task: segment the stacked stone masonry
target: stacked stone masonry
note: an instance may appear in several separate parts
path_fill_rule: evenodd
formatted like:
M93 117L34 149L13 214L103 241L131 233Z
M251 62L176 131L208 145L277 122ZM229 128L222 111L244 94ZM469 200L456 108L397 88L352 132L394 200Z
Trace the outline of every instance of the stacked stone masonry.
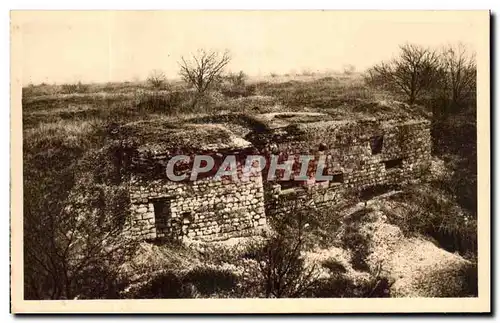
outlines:
M258 233L266 226L266 211L270 217L275 213L288 211L294 195L307 192L317 207L331 207L338 203L346 193L380 185L401 184L417 180L429 166L431 151L431 142L429 122L425 120L410 120L404 122L388 121L318 122L257 132L246 137L262 155L279 155L281 160L302 154L326 158L326 167L323 174L334 176L332 181L315 182L311 175L311 180L300 182L292 181L288 183L277 180L268 181L266 171L256 173L243 183L226 179L222 181L209 177L192 182L172 182L165 178L150 179L139 175L131 176L130 191L132 221L130 228L132 234L145 239L178 239L187 238L208 241L219 240ZM239 169L240 178L242 165L240 162Z
M267 208L269 214L289 211L290 204L295 200L288 195L307 195L317 207L323 207L335 205L345 196L350 193L377 186L403 184L419 179L429 167L431 152L430 122L421 120L412 120L405 122L332 122L316 123L302 129L284 132L281 128L266 136L268 137L261 149L272 154L284 155L283 160L292 155L306 154L326 159L326 167L322 174L333 176L333 181L316 182L312 179L303 183L291 181L292 189L282 189L290 183L278 181L267 183L268 189L274 192L268 202L272 206ZM262 145L262 135L260 141Z
M206 178L192 182L173 182L166 179L145 180L140 178L132 178L130 185L130 194L132 217L131 229L134 235L147 239L165 238L170 239L180 239L184 237L208 241L226 239L231 237L254 234L265 226L264 195L261 175L259 173L249 177L246 182L234 182L229 179L217 180Z

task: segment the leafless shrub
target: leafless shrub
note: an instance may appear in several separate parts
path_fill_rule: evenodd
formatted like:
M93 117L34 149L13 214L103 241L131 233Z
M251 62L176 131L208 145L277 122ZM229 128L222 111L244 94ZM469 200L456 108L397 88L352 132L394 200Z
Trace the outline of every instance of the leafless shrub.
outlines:
M84 93L88 92L89 88L89 85L81 83L81 81L80 81L76 83L72 83L62 84L61 86L62 92L66 94L79 93Z
M223 71L231 59L228 51L222 53L211 51L199 50L197 53L192 55L191 59L186 59L185 57L181 57L181 62L179 62L180 68L180 74L184 81L196 89L199 96L203 94L218 82L220 82Z
M305 260L300 253L306 248L307 240L306 230L309 225L309 213L312 209L302 200L292 201L288 211L284 213L273 214L269 219L271 226L275 229L275 234L263 245L258 245L254 250L249 252L254 259L258 262L260 274L262 277L262 287L265 297L273 297L277 298L288 297L300 297L311 294L313 290L318 282L318 272L315 265L306 265Z
M443 92L450 98L452 103L458 105L462 103L471 93L475 93L476 85L476 61L474 53L469 53L466 46L461 43L455 46L449 45L441 49L440 62L442 73L441 83Z
M388 62L383 62L371 68L368 72L366 80L369 84L398 92L406 96L410 104L413 104L425 90L431 89L438 82L439 68L439 55L433 50L416 45L406 44L400 47L400 52L399 56Z
M158 70L153 70L150 74L147 79L147 83L152 87L155 89L161 89L165 87L166 83L166 77L164 73L162 71Z
M224 82L219 85L218 91L227 97L234 98L241 98L250 96L255 94L256 90L255 84L246 84L247 75L242 71L236 73L230 73L224 76Z
M226 76L225 77L230 83L233 87L241 87L245 86L245 82L247 78L247 75L242 71L238 72L240 73L230 73Z
M256 256L263 279L264 288L266 297L273 297L277 298L288 297L300 297L311 290L317 281L316 267L312 266L306 267L303 259L300 254L303 242L300 238L294 242L281 235L277 235L269 240L265 246L258 252Z

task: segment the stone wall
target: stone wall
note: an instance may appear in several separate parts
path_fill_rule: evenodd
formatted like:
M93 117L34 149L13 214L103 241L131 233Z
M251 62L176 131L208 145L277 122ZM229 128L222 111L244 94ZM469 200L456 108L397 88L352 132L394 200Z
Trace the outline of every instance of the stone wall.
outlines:
M431 153L430 123L423 120L402 121L330 121L298 124L266 131L257 131L247 137L253 144L258 153L265 156L278 155L281 162L293 157L297 159L291 180L285 181L267 179L268 168L254 174L245 182L235 182L229 179L220 181L208 176L194 182L173 182L163 178L152 178L138 173L132 176L130 186L132 221L130 228L132 235L146 239L176 239L189 238L208 241L253 234L265 227L267 216L288 211L297 200L297 196L306 196L318 208L335 206L350 194L356 194L385 185L402 184L416 180L424 174L429 165ZM300 182L293 180L293 175L298 175L300 167L297 157L303 154L326 159L326 167L323 174L334 176L332 181L314 181L315 170L314 161L308 172L309 180ZM238 175L241 180L243 160L248 150L238 158Z
M180 239L184 237L207 241L220 240L247 234L254 234L263 228L266 223L264 205L264 191L260 171L249 177L246 182L235 182L228 179L216 180L212 178L205 178L192 182L173 182L162 178L153 180L136 176L131 179L130 186L130 193L132 218L131 229L133 235L145 239ZM241 165L238 174L241 179Z
M333 176L333 180L317 182L313 179L316 169L311 169L310 180L302 182L291 181L287 182L279 181L268 183L272 194L268 195L268 212L281 212L286 210L293 199L290 194L302 195L307 194L318 207L337 204L345 195L385 185L402 184L418 179L428 169L431 155L431 142L429 121L420 120L401 122L321 122L297 128L277 129L257 139L263 152L280 155L282 161L300 154L307 154L327 159L324 174ZM298 175L298 169L293 172Z

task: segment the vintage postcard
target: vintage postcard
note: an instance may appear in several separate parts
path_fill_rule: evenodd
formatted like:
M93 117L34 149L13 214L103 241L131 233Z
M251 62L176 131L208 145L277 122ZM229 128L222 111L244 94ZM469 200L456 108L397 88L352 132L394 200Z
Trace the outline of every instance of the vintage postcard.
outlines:
M11 11L11 281L12 313L301 313L490 312L490 106L489 11Z

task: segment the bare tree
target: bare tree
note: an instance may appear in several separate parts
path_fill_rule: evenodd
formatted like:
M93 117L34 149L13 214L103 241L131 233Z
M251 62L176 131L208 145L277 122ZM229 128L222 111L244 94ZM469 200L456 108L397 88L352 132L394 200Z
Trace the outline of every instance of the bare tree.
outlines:
M160 89L164 87L166 83L166 77L164 73L160 70L152 70L147 79L147 82L155 89Z
M263 284L266 298L273 297L277 298L288 297L300 297L311 290L317 282L318 276L315 266L305 266L305 262L301 255L301 251L303 247L303 242L302 238L295 240L287 239L281 234L271 238L257 256L257 260L259 263L259 269L263 277Z
M439 56L435 51L416 45L406 44L400 47L400 53L398 57L388 62L383 62L371 68L368 72L367 80L370 84L399 92L408 97L409 104L413 104L425 90L432 88L436 84L439 72Z
M443 70L442 88L444 92L448 94L453 104L460 104L469 95L475 92L476 86L476 61L474 53L469 53L466 46L460 43L456 46L448 45L442 49L441 58L441 66Z
M186 59L185 57L181 57L181 62L179 62L180 68L180 74L186 83L194 87L200 96L204 93L220 79L224 69L230 61L231 59L228 51L221 53L214 51L199 50L197 53L192 55L191 59Z

